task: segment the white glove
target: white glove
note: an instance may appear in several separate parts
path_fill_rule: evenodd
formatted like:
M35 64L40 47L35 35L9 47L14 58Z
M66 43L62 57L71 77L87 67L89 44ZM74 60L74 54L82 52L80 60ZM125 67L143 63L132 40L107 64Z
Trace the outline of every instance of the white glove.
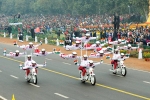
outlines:
M20 70L22 70L24 68L21 66L19 66Z

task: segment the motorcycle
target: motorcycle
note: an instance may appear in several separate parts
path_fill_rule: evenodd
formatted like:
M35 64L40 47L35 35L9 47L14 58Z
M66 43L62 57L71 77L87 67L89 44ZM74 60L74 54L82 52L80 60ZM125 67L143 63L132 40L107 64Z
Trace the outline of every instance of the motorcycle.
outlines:
M30 72L26 79L28 81L26 82L31 82L31 81L35 84L37 84L37 78L36 67L35 69L34 67L30 69Z
M36 69L39 67L32 67L28 70L30 70L30 72L28 76L24 78L27 80L28 84L29 83L32 81L34 84L37 84L38 79L37 76ZM23 69L23 68L21 63L19 67L21 68L19 69ZM46 66L46 62L45 62L43 66Z
M86 81L90 81L90 83L94 86L96 84L96 77L94 71L95 66L98 65L104 62L102 60L100 62L97 62L97 63L93 63L95 65L89 66L89 67L84 67L86 70L85 76L82 75L82 70L79 70L80 79L82 83L85 83ZM75 65L80 66L80 64L78 63L78 60L74 60L74 63ZM93 61L92 62L93 62Z
M91 81L89 82L94 86L96 83L96 77L94 73L94 67L88 67L90 68L86 68L86 72L85 76L82 76L82 71L80 69L79 71L81 82L84 83L87 81Z
M126 65L125 67L124 62L125 61L121 60L117 62L119 63L116 65L118 65L116 70L112 69L109 70L113 72L113 74L121 73L122 76L126 76L127 72Z

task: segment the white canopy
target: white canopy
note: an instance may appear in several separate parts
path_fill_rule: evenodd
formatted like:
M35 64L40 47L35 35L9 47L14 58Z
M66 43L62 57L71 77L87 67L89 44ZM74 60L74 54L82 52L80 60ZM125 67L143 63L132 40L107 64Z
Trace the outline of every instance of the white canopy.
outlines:
M22 25L22 22L17 22L19 23L9 23L9 25Z

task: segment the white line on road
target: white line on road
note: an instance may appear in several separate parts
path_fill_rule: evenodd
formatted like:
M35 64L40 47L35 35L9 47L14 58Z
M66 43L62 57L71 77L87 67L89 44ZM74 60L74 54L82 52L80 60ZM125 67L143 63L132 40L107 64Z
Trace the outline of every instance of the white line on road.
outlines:
M63 62L61 62L68 65L72 65L71 64Z
M32 83L29 84L36 87L41 87Z
M9 75L12 77L17 79L19 78L13 75Z
M1 96L0 95L0 99L4 100L8 100L7 99Z
M146 83L150 84L150 82L146 81L142 81L145 83Z
M131 68L125 67L128 69L138 71L143 72L150 73L149 71L140 70L138 69ZM111 64L106 63L102 63L102 64L111 65Z
M54 94L67 99L68 98L70 97L68 97L58 93L54 93Z
M51 60L53 59L45 58L47 60Z
M0 72L2 72L1 69Z

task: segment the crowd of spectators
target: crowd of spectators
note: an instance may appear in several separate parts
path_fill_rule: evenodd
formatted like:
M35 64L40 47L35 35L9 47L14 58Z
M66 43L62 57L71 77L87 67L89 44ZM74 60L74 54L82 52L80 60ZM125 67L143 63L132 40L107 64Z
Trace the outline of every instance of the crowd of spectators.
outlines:
M23 23L21 27L17 26L16 26L18 31L25 31L29 34L34 33L44 33L42 34L48 33L50 33L55 30L59 38L61 33L67 34L69 33L73 33L77 36L81 35L80 34L80 31L76 31L78 30L80 26L86 26L90 25L92 26L97 25L98 27L93 29L89 29L90 32L95 34L93 35L96 36L96 32L99 31L101 39L102 38L108 38L113 37L113 29L106 29L103 27L102 29L102 25L104 24L108 24L108 25L113 23L114 15L110 16L106 14L102 16L98 15L86 16L80 16L62 15L42 15L42 14L35 16L27 15L20 15L19 18L12 16L0 15L0 29L2 30L7 29L9 34L12 29L9 25L10 21L11 18L13 23L14 20L14 22L19 19ZM131 30L127 29L120 29L117 34L119 36L116 38L125 38L129 40L132 44L134 44L138 42L142 42L143 45L146 45L146 43L150 42L150 30L147 28L142 28L142 27L137 29ZM143 17L138 14L133 14L129 15L128 14L124 15L120 15L120 23L128 23L131 21L137 23L139 23L143 21ZM37 29L36 31L34 30ZM71 36L73 36L72 34Z

